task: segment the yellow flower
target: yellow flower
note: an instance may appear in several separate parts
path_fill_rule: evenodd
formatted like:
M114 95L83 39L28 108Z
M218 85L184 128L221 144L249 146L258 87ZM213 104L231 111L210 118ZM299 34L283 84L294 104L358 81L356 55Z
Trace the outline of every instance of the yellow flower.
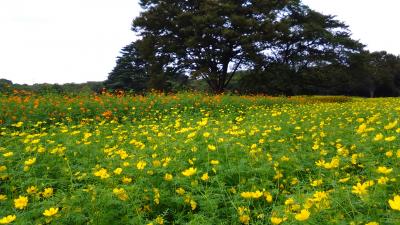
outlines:
M270 203L274 200L273 199L272 195L268 192L264 192L264 196L267 202Z
M161 216L157 216L157 218L155 220L156 223L160 225L164 224L164 220Z
M208 150L211 151L215 151L216 149L217 148L213 145L208 145Z
M376 135L373 140L375 141L379 141L383 139L384 138L383 134L380 133Z
M382 177L384 176L381 177L377 179L379 185L380 184L386 184L389 180L389 178L387 177Z
M141 161L138 162L136 166L138 168L136 169L143 170L147 164L146 162L141 160Z
M314 197L313 200L318 202L328 198L328 194L324 191L318 191L314 193L313 196Z
M246 215L241 215L239 218L240 222L244 224L249 224L250 220L250 216Z
M3 156L5 157L9 157L13 156L14 153L12 152L6 152L8 153L4 153Z
M45 210L43 213L44 216L49 217L53 216L57 214L59 209L58 208L54 208L52 207L50 208Z
M390 206L393 210L397 210L400 211L400 195L395 195L397 196L394 196L393 200L389 199L391 200L388 200L388 202Z
M9 215L7 216L6 216L0 219L0 224L8 224L16 220L16 215Z
M219 161L217 160L212 160L209 162L213 165L218 165L219 163Z
M169 181L171 181L173 179L173 175L168 173L166 173L164 177L164 180Z
M106 169L102 168L101 169L95 172L94 175L101 178L102 179L106 179L110 177L110 176L107 171Z
M364 185L365 185L369 187L374 185L374 181L372 180L371 180L364 182L363 186Z
M287 205L291 205L295 203L293 202L295 202L293 198L287 198L289 199L285 200L284 204Z
M270 220L273 225L277 225L281 224L284 220L283 218L276 217L272 216L270 219Z
M393 151L388 151L384 154L389 158L393 156Z
M258 190L254 192L243 192L241 193L241 197L248 199L249 198L257 199L263 196L263 192L260 191Z
M366 224L364 225L379 225L379 223L377 222L370 222Z
M191 199L190 201L191 209L194 210L197 208L197 203L193 200Z
M4 201L7 200L7 196L2 194L0 194L0 201Z
M192 138L196 136L196 132L194 132L190 133L187 137L188 139Z
M310 213L307 209L303 209L302 211L301 209L301 212L296 214L295 217L296 220L300 221L304 221L308 219L310 215Z
M128 184L132 182L132 178L128 177L124 177L123 176L122 181L124 184Z
M386 136L385 141L390 142L395 140L396 138L396 136L389 136L391 137L387 137Z
M257 199L263 196L263 192L261 192L257 190L257 191L252 193L252 197L256 199Z
M125 201L129 198L126 192L123 188L114 188L113 190L113 194L115 194L120 200Z
M26 207L28 203L28 198L24 196L19 196L19 198L15 199L14 202L14 207L18 209L22 209L26 208Z
M178 188L177 190L176 188L176 193L180 194L178 195L183 195L185 192L186 191L182 188Z
M398 120L395 120L394 122L387 124L389 125L384 126L384 129L389 130L395 128L398 122Z
M42 196L45 198L48 198L52 196L53 194L53 188L49 187L51 188L44 188L46 189L42 192Z
M121 169L123 168L116 168L113 172L115 173L113 174L120 175L121 174L123 170Z
M344 183L350 180L350 177L345 177L347 178L343 178L339 179L340 184L341 183Z
M20 121L20 122L15 123L17 124L12 124L12 126L20 128L18 127L21 127L23 124L24 123Z
M36 161L36 158L33 158L29 159L24 162L25 166L29 166L33 165Z
M36 186L32 186L28 187L26 191L28 194L32 194L37 193L38 190Z
M389 169L383 166L379 167L378 167L377 171L378 173L387 174L391 173L393 169Z
M326 169L328 169L337 168L339 165L340 161L339 157L336 157L332 158L331 162L327 163L326 163L322 166Z
M368 190L367 189L368 187L369 186L364 183L363 184L357 183L357 185L352 187L353 191L352 189L352 193L360 195L364 195L367 194Z
M181 173L185 176L190 176L194 175L197 171L197 169L192 167L190 168L185 170Z
M362 124L358 127L357 132L359 134L361 134L365 132L367 127L366 124L362 123L364 124Z
M201 178L203 181L207 181L209 178L208 173L204 173L201 177Z
M280 171L276 171L276 173L274 177L272 177L276 180L277 180L283 177L283 175Z
M323 184L323 180L322 179L318 179L316 180L315 180L311 182L311 186L315 187L319 186Z
M242 192L241 195L241 197L246 198L244 199L252 198L252 192Z

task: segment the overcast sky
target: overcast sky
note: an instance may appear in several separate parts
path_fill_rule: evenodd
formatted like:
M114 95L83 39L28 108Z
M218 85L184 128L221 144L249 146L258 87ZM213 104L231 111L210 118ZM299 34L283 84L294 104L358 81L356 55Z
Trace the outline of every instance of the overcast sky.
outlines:
M58 83L96 81L104 80L115 65L115 60L121 48L135 39L134 33L130 30L132 19L138 15L140 10L136 0L0 0L0 78L5 78L11 80L15 83ZM304 0L310 7L327 14L332 14L349 25L353 33L353 38L361 40L371 50L386 50L391 53L400 54L400 32L398 28L400 1L396 0Z

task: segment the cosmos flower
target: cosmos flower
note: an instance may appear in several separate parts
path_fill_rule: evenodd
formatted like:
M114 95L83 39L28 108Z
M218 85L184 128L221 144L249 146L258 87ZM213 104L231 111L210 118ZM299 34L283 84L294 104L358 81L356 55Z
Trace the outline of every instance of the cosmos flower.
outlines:
M169 181L171 181L173 179L173 175L172 174L166 173L164 176L164 180Z
M54 191L53 192L53 188L49 187L50 188L45 188L45 190L41 193L44 198L48 198L52 196Z
M208 173L204 173L201 177L201 178L203 181L207 181L209 178Z
M147 163L144 161L142 160L138 162L136 166L138 170L142 170L146 167Z
M46 209L43 213L43 215L47 217L51 217L57 214L59 210L60 209L56 208L50 207L52 208Z
M283 218L272 216L270 219L271 223L274 225L278 225L285 221L285 219Z
M0 224L7 224L11 223L16 220L16 215L10 215L6 216L0 219Z
M193 167L192 167L188 169L187 169L182 172L182 175L189 177L193 175L197 172L197 169Z
M394 210L400 211L400 195L395 195L393 199L388 200L388 202L391 208Z
M106 179L110 177L110 175L108 173L107 169L101 168L101 169L95 172L94 175L101 178L102 179Z
M310 212L306 209L304 209L299 212L301 213L297 213L295 216L295 219L299 221L304 221L308 219L310 215Z
M24 196L19 196L19 198L15 199L14 202L14 207L18 209L23 209L27 207L28 203L28 198Z

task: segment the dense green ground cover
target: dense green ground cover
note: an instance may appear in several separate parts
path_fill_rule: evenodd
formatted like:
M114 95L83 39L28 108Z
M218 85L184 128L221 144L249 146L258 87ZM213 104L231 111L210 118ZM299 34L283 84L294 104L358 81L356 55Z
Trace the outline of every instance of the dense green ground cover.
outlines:
M146 97L100 95L102 96L0 96L0 179L0 223L27 224L254 224L371 224L398 224L400 220L400 157L398 116L400 112L400 100L395 98L377 99L354 99L339 97L275 98L259 96L210 96L186 93L168 96L154 94Z

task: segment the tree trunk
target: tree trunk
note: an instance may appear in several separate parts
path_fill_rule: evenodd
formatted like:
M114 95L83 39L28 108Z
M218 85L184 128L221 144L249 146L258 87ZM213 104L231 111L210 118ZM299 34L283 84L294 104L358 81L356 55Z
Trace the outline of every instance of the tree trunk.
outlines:
M374 98L375 96L374 97L375 90L373 89L371 89L369 90L370 98Z

